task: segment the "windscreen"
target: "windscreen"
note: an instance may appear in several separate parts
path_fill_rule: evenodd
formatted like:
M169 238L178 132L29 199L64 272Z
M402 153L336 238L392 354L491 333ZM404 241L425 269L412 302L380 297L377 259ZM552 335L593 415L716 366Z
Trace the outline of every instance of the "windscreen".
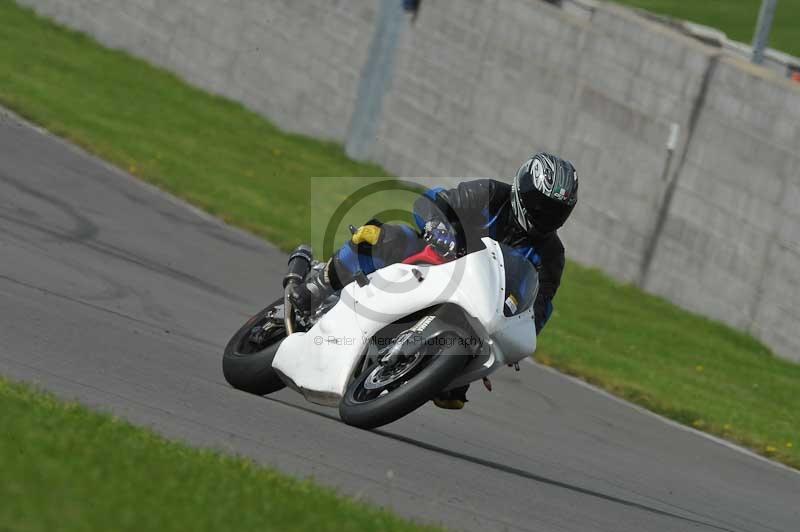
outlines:
M504 308L504 315L510 317L526 311L534 304L539 289L538 272L529 258L532 252L529 248L514 248L501 244L504 261L506 296Z

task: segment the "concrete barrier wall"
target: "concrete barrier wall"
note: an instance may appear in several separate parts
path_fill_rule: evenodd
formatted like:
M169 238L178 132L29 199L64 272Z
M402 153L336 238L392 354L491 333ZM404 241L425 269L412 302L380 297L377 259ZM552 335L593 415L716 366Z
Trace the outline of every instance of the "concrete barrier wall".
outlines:
M800 360L800 262L800 91L790 82L763 76L763 71L734 59L721 59L713 73L706 103L700 112L695 139L690 144L684 169L678 177L676 192L653 261L653 268L646 282L647 289L666 296L680 305L749 331L788 358Z
M188 81L209 91L240 101L252 109L265 115L282 128L341 141L345 138L357 93L357 87L373 35L376 6L374 1L314 0L20 0L18 4L27 5L67 26L89 33L106 46L126 50L155 64L170 69Z
M20 0L57 20L174 71L196 85L240 101L288 129L345 142L359 156L379 162L397 175L511 176L531 150L552 150L574 160L582 177L580 205L563 234L571 258L601 268L620 279L636 283L687 308L752 332L785 357L800 361L800 336L793 327L800 318L800 90L771 73L718 55L717 51L614 5L600 4L589 20L574 17L546 3L533 0L425 0L415 25L405 19L398 38L388 21L397 0ZM672 132L678 132L672 151L666 146Z
M512 175L532 150L550 150L574 160L582 179L581 203L564 234L571 256L587 264L596 265L622 279L637 282L667 182L664 176L668 155L666 146L672 122L686 130L712 53L689 38L681 38L624 10L599 10L590 24L569 16L551 5L523 0L438 0L427 5L417 24L408 31L400 51L394 81L385 102L382 122L372 156L399 175Z

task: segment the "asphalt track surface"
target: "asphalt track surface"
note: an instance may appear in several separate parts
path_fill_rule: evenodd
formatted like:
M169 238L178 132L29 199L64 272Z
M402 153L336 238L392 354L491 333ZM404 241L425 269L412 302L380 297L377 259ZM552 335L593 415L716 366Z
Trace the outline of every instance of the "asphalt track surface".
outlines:
M311 477L348 495L375 502L417 520L465 530L594 531L796 531L800 529L800 475L673 425L532 363L495 375L493 393L474 386L466 410L451 413L428 406L396 423L369 433L340 423L336 411L312 405L288 390L266 399L237 392L225 384L220 367L222 347L241 323L278 293L286 255L254 237L224 225L53 138L5 116L0 116L0 374L18 380L33 382L60 395L121 416L174 438L244 454L295 476Z

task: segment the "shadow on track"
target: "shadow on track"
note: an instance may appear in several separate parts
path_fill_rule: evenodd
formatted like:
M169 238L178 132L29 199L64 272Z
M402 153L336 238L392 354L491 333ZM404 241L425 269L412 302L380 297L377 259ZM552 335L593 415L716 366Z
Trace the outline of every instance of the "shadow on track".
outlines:
M724 532L741 532L738 530L696 519L643 504L606 494L579 486L543 476L504 464L481 458L452 450L422 441L377 429L369 431L374 434L446 456L543 484L553 486L577 493L653 514ZM287 401L269 397L263 397L268 400L295 409L334 421L341 422L338 416L333 415L318 411L312 408L291 403ZM354 427L353 430L361 430Z

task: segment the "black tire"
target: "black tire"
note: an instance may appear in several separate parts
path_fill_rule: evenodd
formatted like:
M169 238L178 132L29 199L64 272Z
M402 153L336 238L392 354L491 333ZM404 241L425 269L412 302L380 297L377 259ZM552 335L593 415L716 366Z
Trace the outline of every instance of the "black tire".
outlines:
M228 343L224 351L222 366L224 377L232 387L250 393L261 396L269 394L286 387L272 366L273 359L281 342L286 336L284 328L276 329L263 344L253 344L249 339L252 329L260 323L264 322L266 314L275 307L283 304L282 297L258 313L240 328Z
M355 379L349 385L339 407L340 417L346 424L365 429L370 429L382 426L402 418L431 400L458 376L468 362L468 357L464 356L463 349L456 344L441 350L438 354L428 356L432 358L428 363L401 385L384 395L364 402L357 399L358 393L363 390L364 382L377 365L373 365L365 370Z

